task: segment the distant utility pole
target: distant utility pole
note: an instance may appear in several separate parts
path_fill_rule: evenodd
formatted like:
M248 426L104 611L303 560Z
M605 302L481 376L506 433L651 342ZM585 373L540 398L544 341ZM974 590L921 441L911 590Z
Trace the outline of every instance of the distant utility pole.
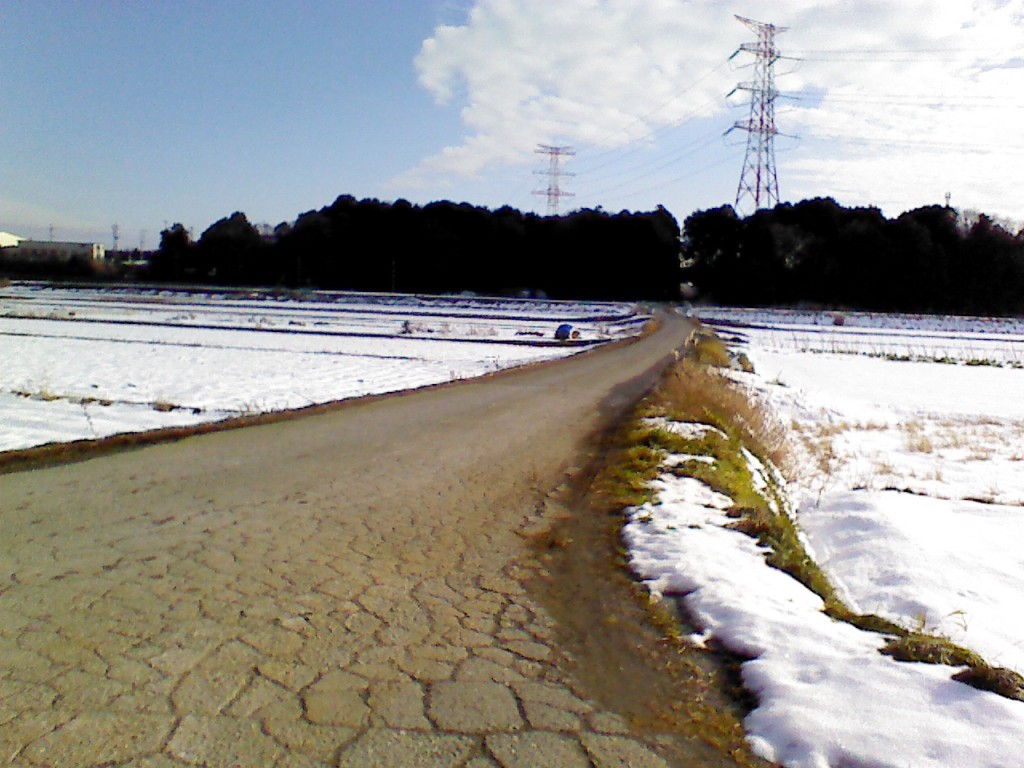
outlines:
M54 225L50 224L52 225L49 225L49 241L53 243L54 237Z
M116 223L112 225L112 242L113 246L112 249L115 253L118 249L119 239L119 225Z
M745 130L748 135L745 157L736 197L736 209L747 199L752 200L755 210L779 203L779 193L775 159L774 138L778 132L775 123L775 100L778 95L774 81L774 64L781 56L775 44L775 35L788 29L736 15L736 19L757 33L757 42L743 44L732 56L742 52L755 54L754 76L752 81L739 84L729 95L739 90L749 91L751 95L749 118L745 121L737 121L731 129Z
M549 164L547 170L535 171L535 174L548 176L548 184L546 190L535 190L533 194L547 196L547 215L552 216L559 215L559 202L561 197L573 197L573 193L562 190L560 186L560 177L565 176L574 176L575 174L564 172L560 166L561 159L575 156L575 151L570 146L552 146L539 144L536 153L547 155L549 159Z

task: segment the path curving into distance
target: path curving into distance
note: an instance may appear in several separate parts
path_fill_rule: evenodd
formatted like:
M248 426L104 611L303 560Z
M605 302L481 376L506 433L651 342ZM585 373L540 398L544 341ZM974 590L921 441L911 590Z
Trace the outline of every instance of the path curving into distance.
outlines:
M564 671L553 618L527 594L523 581L539 566L521 534L543 523L544 500L572 472L593 436L622 414L654 381L691 329L685 319L667 315L660 330L638 342L599 349L556 363L408 394L353 403L327 414L200 436L67 465L0 476L0 763L36 766L398 766L662 766L657 741L634 736L622 719L593 701Z

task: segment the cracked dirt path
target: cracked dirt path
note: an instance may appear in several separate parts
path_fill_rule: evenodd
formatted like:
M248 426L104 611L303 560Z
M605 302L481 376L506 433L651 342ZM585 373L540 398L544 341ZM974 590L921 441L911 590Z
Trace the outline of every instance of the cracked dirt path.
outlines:
M345 406L331 413L186 439L64 466L0 476L0 763L35 766L127 765L151 768L179 766L661 766L657 743L631 734L622 719L590 700L564 673L552 618L527 594L522 582L537 565L522 535L526 529L544 524L545 501L580 461L586 440L637 398L684 340L690 326L673 316L655 334L634 344L598 350L569 360L472 382Z

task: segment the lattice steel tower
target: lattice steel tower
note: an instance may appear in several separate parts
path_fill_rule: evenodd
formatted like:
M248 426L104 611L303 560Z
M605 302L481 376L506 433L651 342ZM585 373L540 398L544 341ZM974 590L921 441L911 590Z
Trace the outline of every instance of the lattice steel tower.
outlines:
M561 159L574 156L574 150L568 146L552 146L539 144L535 152L539 154L546 154L549 158L548 169L543 171L535 171L536 174L548 176L548 187L543 190L535 190L533 194L545 196L547 200L547 216L559 215L559 202L561 197L573 197L573 193L562 190L560 186L560 177L565 176L573 176L574 174L563 171L560 166Z
M751 96L748 120L736 122L732 128L746 131L748 135L745 157L736 197L736 209L740 210L743 200L752 199L755 210L779 203L779 192L775 158L774 138L778 132L775 123L775 100L778 95L774 81L774 64L781 56L775 44L775 35L788 29L736 15L736 19L757 33L757 42L743 44L732 56L744 52L756 55L753 81L739 84L729 95L739 90L749 91Z

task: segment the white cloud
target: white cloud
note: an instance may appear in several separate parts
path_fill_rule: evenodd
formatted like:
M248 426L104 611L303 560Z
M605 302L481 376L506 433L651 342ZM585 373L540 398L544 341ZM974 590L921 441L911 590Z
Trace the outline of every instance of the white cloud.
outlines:
M935 3L915 0L878 14L879 24L867 23L875 14L851 16L847 24L826 16L826 25L816 28L814 18L800 19L795 41L809 51L797 77L801 88L822 93L821 103L799 107L786 118L803 137L820 140L787 160L794 197L831 193L851 204L879 204L890 214L922 204L940 203L948 190L955 203L1016 217L1024 213L1024 193L1016 178L1024 167L1024 140L1018 131L1024 110L1024 70L1015 58L1024 45L1024 4L1021 0ZM852 29L856 21L862 23L852 44L840 30Z
M881 202L889 213L940 200L935 191L947 189L966 205L1009 215L1024 215L1024 191L1016 181L1024 164L1024 138L1019 137L1024 99L1024 0L863 0L779 0L764 8L727 0L477 0L460 24L439 26L414 61L422 84L440 104L458 107L466 133L459 142L426 159L396 183L429 184L478 177L495 168L534 161L537 143L566 143L597 150L613 149L694 117L712 118L723 131L743 113L729 110L723 95L748 76L749 54L723 64L739 44L754 39L732 14L751 15L789 28L776 39L783 53L799 54L803 61L781 60L776 67L781 91L803 93L803 101L777 103L779 129L804 139L778 159L784 199L834 193L845 203Z
M722 105L723 89L731 77L724 67L717 78L707 78L682 99L683 83L725 59L732 43L713 40L707 23L709 2L689 3L678 0L652 0L640 3L630 0L485 0L474 5L464 25L438 27L415 60L421 82L441 104L462 103L461 118L469 133L462 143L427 159L415 172L425 176L437 173L471 176L492 165L532 159L537 143L580 142L611 147L647 134L655 128L698 111L709 113Z

